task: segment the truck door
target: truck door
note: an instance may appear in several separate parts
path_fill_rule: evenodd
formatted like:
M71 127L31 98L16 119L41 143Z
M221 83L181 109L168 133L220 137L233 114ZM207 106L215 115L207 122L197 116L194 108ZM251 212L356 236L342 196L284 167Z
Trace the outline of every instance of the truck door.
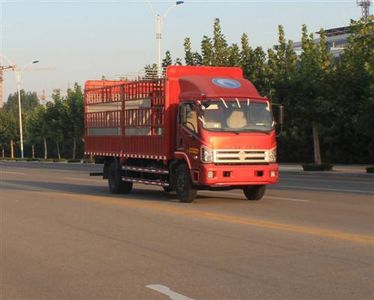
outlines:
M199 137L198 116L195 103L186 102L188 103L182 103L179 108L178 117L177 143L177 151L183 152L187 155L191 165L192 169L198 169L199 163L199 150L200 146Z

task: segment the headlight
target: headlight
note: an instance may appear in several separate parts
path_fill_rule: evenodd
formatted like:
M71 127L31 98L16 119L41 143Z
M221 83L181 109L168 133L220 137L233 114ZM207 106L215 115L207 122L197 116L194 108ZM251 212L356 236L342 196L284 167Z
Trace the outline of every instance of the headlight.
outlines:
M202 162L207 163L213 162L213 150L209 148L203 147L201 147L200 153L200 157Z
M277 154L276 148L273 149L265 151L265 161L269 163L274 163L276 162L276 158Z

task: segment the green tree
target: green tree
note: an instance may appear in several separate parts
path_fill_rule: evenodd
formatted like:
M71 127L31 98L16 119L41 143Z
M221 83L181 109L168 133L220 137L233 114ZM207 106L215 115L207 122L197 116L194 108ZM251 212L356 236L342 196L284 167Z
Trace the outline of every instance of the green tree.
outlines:
M185 58L184 56L185 63L186 65L195 66L202 65L202 56L196 51L197 52L193 52L191 46L191 42L190 38L185 38L184 42L184 46Z
M52 96L53 102L48 102L46 106L46 111L45 118L47 129L48 127L47 137L55 143L56 147L56 151L58 159L61 159L61 151L60 146L62 141L64 140L66 123L64 122L68 119L65 106L62 98L59 91L56 91Z
M186 65L191 65L192 67L195 63L194 59L194 55L192 51L191 45L191 41L190 38L185 38L184 43L185 61Z
M20 91L21 96L21 100L22 112L25 115L39 105L39 101L36 92L26 92L23 90ZM10 113L14 116L18 116L18 94L17 92L9 95L6 103L4 103L3 109L6 111Z
M165 57L162 62L162 67L165 68L168 66L172 65L173 63L172 64L172 59L171 54L169 50L167 50L165 54Z
M213 47L211 38L207 37L209 36L204 36L201 42L202 64L206 66L214 65L213 64L214 60L213 55Z
M331 63L331 55L326 46L326 37L322 29L320 32L320 40L319 44L315 44L313 34L308 34L307 27L303 24L302 31L302 52L300 58L300 68L297 81L301 94L298 105L300 115L303 116L305 122L310 125L312 129L314 161L317 165L322 163L320 144L320 126L328 116L327 116L329 108L328 96L326 94L326 84L329 75Z
M370 163L374 162L374 79L374 17L370 17L367 23L363 20L356 21L352 21L350 28L351 34L348 40L347 46L342 55L336 60L334 72L330 82L330 101L334 108L331 112L333 120L328 128L330 146L335 152L330 153L331 157L337 157L340 161L349 163L358 162Z
M240 50L237 44L235 42L229 49L229 56L228 61L230 66L240 66L241 64Z
M252 48L249 43L249 39L247 34L243 34L241 37L240 62L240 65L243 70L244 77L250 80L256 87L262 95L269 95L269 92L267 80L267 59L266 54L261 47Z
M146 65L144 68L145 75L145 79L153 80L158 78L157 73L157 64L153 64L151 65Z
M77 149L77 143L82 139L84 130L84 103L82 90L80 86L75 82L74 88L67 91L67 97L65 101L65 117L67 117L67 124L71 125L67 127L66 133L69 138L73 142L72 153L72 159L76 159Z
M180 66L184 65L183 64L182 59L178 58L176 58L175 63L175 65Z
M25 128L25 122L27 119L27 115L39 104L37 94L34 92L26 92L23 90L21 90L20 93L22 111L23 129ZM3 109L10 114L11 118L14 120L16 128L17 133L19 133L19 117L18 96L18 92L9 95L7 101L4 105ZM14 141L19 140L18 135L15 135L11 141L11 156L14 157ZM27 134L24 130L24 134L25 142L27 139Z
M229 51L227 42L221 28L220 20L221 19L217 18L214 20L213 31L213 36L212 40L213 50L212 65L219 66L225 66L229 65L228 56L229 58Z
M6 145L9 145L10 151L10 156L13 160L14 156L14 141L17 137L17 128L16 124L17 124L16 120L12 114L1 108L0 113L0 138L1 154L4 159L5 155L5 151Z
M241 47L240 56L241 66L243 70L244 77L249 78L250 76L251 68L252 68L250 64L253 56L253 50L250 46L249 43L249 39L247 34L243 33L242 37L241 38Z
M40 105L35 107L33 111L28 115L26 124L27 142L33 146L32 158L35 158L34 145L43 142L44 152L44 159L48 159L48 153L47 140L48 130L46 120L46 110L44 106Z

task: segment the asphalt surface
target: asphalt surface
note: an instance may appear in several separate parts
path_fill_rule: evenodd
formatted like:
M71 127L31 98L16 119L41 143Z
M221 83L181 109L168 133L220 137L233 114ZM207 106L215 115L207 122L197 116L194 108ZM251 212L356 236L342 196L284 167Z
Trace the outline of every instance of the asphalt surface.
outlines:
M175 299L179 300L198 299L374 299L374 177L361 175L304 173L288 169L282 172L280 183L269 188L262 201L247 201L240 191L218 192L201 192L193 204L179 203L174 194L166 194L159 188L137 185L130 195L109 195L106 182L96 177L89 177L88 172L99 171L100 166L85 165L0 162L0 211L1 222L0 299Z

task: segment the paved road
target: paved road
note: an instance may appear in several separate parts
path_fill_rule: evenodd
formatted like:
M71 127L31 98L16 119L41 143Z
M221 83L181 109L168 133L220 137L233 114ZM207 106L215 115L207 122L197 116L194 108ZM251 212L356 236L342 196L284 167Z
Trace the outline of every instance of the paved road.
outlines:
M167 195L156 188L137 186L131 195L109 195L105 181L87 176L90 171L96 170L98 166L0 162L1 261L0 299L191 299L373 299L374 293L374 177L301 175L296 172L285 172L279 185L271 187L262 201L246 201L240 191L220 192L201 192L196 202L189 204L178 203L174 195Z

